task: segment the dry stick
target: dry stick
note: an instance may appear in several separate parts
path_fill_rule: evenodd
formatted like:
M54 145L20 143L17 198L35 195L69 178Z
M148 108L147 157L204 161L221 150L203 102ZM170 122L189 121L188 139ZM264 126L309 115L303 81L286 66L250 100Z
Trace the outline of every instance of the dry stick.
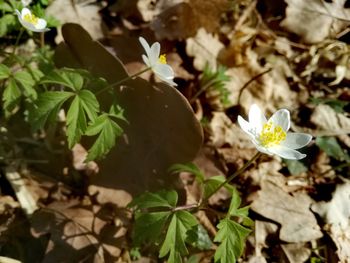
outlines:
M237 101L237 104L240 104L241 97L243 92L251 83L272 70L272 68L270 68L260 73L252 78L247 82L246 82L240 90Z
M257 1L258 0L253 0L244 11L242 15L239 18L233 29L233 32L235 32L242 26L245 21L250 15L251 13L255 8Z

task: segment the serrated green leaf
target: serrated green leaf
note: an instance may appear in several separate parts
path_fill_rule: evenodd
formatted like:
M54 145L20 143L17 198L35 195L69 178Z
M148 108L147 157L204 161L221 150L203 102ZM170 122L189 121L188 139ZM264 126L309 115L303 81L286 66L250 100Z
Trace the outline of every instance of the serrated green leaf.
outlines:
M94 121L97 117L97 113L99 110L99 104L94 94L87 90L81 90L74 98L71 104L67 113L67 129L68 145L71 149L76 143L80 141L81 137L85 132L87 127L87 117L90 121Z
M335 137L317 137L316 140L316 145L321 149L329 156L334 158L340 161L347 160L349 160L349 156L346 154L338 143Z
M51 122L56 120L59 111L66 100L75 95L75 94L71 92L57 91L46 91L48 92L41 93L38 97L37 101L35 103L35 107L30 113L30 118L33 129L38 129L43 127L47 121Z
M241 204L241 199L237 191L233 186L232 192L230 206L228 211L228 215L235 216L233 215L237 215L237 211L239 207Z
M171 213L170 210L166 212L162 212L142 213L136 213L135 220L134 230L133 235L133 241L135 246L139 246L144 243L148 242L157 243L163 230L166 223Z
M187 163L185 164L175 164L170 167L168 171L173 174L173 173L188 172L194 175L199 182L204 182L205 179L203 174L200 170L195 164L191 163Z
M7 111L11 111L18 102L18 101L21 96L21 92L19 88L16 83L16 81L12 78L10 78L7 82L7 83L4 90L2 99L4 102L4 107Z
M298 175L302 173L307 171L308 170L306 166L301 161L297 160L293 160L283 159L283 162L286 163L288 170L292 175Z
M14 78L19 84L20 82L22 89L23 87L24 95L25 97L29 97L33 99L36 99L37 97L37 93L35 89L34 88L35 82L32 76L26 71L19 71L15 73L14 74Z
M191 229L193 226L198 224L196 218L190 213L186 211L177 211L173 213L171 219L164 242L163 243L159 252L159 257L161 258L169 254L167 263L178 263L182 262L182 256L189 254L185 244L185 241L187 237L187 231Z
M201 250L207 250L211 248L213 244L205 228L200 224L193 226L187 233L187 237L186 242L192 246Z
M178 196L176 191L172 190L168 191L169 190L162 190L154 193L152 192L147 192L140 195L134 198L130 204L129 203L128 207L135 207L136 209L140 209L155 208L164 207L171 208L176 206L178 200Z
M110 151L110 149L114 147L116 140L123 132L122 128L107 114L105 113L96 118L87 129L85 134L88 136L93 136L99 133L98 137L92 147L89 149L86 161L90 161L92 160L101 158Z
M0 80L9 78L11 74L11 70L5 65L4 64L0 64Z
M223 183L226 181L225 177L221 175L219 176L214 176L205 181L204 190L204 199L207 199L207 197L212 195L215 190ZM235 189L232 185L228 184L226 184L225 187L231 194Z
M244 206L246 207L239 208L241 204L241 199L238 192L235 188L233 188L230 205L229 209L227 213L228 216L233 216L238 217L243 219L243 225L250 226L254 225L253 224L253 222L248 216L249 210L249 206Z
M40 84L57 84L65 86L72 89L73 90L77 91L81 89L83 85L84 81L83 76L82 78L81 74L76 71L68 69L58 69L51 72L40 81Z
M71 148L78 142L85 131L87 126L86 118L83 109L79 96L75 96L71 104L67 113L67 129L68 147Z
M228 218L223 218L217 226L219 230L215 237L214 242L221 242L217 249L214 256L215 263L233 263L237 262L237 259L242 255L244 247L245 241L250 232L250 230L233 221Z

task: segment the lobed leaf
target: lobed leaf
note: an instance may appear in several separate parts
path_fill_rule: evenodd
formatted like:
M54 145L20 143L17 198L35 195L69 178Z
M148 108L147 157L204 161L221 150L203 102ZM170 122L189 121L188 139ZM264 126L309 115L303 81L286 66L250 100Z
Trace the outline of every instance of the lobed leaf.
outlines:
M162 190L154 193L152 192L148 192L144 193L139 196L135 197L132 201L128 206L131 207L135 207L136 209L140 209L155 208L164 207L171 208L176 206L178 200L178 196L176 191L172 190L168 191L169 190Z
M173 173L188 172L194 175L199 182L204 182L205 178L202 172L195 164L191 163L186 163L184 164L176 164L172 165L169 169L169 172L173 174Z
M159 256L160 258L164 257L169 254L167 262L170 263L177 263L182 262L182 256L189 254L185 244L185 241L187 237L187 232L194 226L198 224L196 218L190 213L186 211L181 211L174 212L172 215L165 239L159 252Z
M89 136L93 136L99 134L98 137L92 147L89 149L86 161L90 161L96 159L104 157L110 150L110 149L114 147L116 140L123 132L122 128L113 120L109 114L105 113L95 119L87 129L85 135Z
M57 84L62 85L76 91L80 90L83 86L84 80L80 73L76 72L76 71L65 68L61 69L58 69L51 72L45 77L40 81L40 84Z
M6 65L2 64L0 64L0 80L9 78L11 75L11 71Z
M90 121L94 121L97 117L97 114L99 110L99 104L94 94L87 90L81 90L75 97L71 104L67 113L67 129L68 145L71 149L76 143L80 141L81 137L85 132L87 127L87 117Z
M64 102L75 94L71 92L57 91L48 91L43 93L39 94L37 101L35 103L35 107L30 113L30 117L31 123L34 129L38 129L44 127L47 121L51 122L56 120L58 113L62 106Z
M223 218L217 226L219 230L214 240L216 242L220 242L220 244L215 252L214 259L216 263L233 263L237 262L237 260L241 255L243 251L246 238L250 232L250 230L233 221L228 218Z

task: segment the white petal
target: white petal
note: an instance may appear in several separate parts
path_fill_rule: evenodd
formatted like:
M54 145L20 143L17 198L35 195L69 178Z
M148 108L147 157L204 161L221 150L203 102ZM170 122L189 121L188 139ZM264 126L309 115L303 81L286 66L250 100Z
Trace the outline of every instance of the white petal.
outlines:
M249 123L255 128L257 133L260 133L264 124L267 122L266 118L259 107L255 104L254 104L250 107L249 114Z
M143 60L145 64L149 67L151 67L150 61L149 60L147 56L143 54L142 57Z
M15 11L19 19L20 18L21 20L21 12L20 14L19 10L16 9Z
M24 16L28 14L32 15L31 14L31 11L27 8L23 8L21 11L21 18L23 19Z
M149 45L146 40L142 37L139 37L139 40L146 53L147 57L149 58L151 53L150 54L151 49Z
M174 77L174 72L170 65L158 63L153 67L153 72L158 75L157 76L163 80L172 80Z
M273 116L268 120L271 121L272 121L274 125L276 125L281 126L284 131L288 131L290 127L290 114L288 110L284 109L281 109L279 110L273 114Z
M303 158L307 156L293 149L288 148L283 146L273 146L275 147L270 147L268 150L273 153L285 159L298 160Z
M41 30L46 28L47 22L43 19L39 18L37 24L36 23L35 27L37 30Z
M149 58L152 65L155 65L157 62L158 64L160 52L160 43L156 42L154 43L153 43L150 49L150 53Z
M269 150L264 147L260 146L254 139L253 142L258 151L259 151L265 154L271 155L275 154L269 151Z
M153 71L162 81L166 82L172 86L177 86L177 84L173 81L174 77L174 73L170 65L158 63L153 67Z
M238 123L243 131L252 136L254 135L251 132L252 127L251 126L249 122L248 122L240 116L238 116L238 120L237 118Z
M287 147L291 149L298 149L303 147L307 145L311 141L312 137L311 135L303 133L287 133L286 139L279 144L282 146Z

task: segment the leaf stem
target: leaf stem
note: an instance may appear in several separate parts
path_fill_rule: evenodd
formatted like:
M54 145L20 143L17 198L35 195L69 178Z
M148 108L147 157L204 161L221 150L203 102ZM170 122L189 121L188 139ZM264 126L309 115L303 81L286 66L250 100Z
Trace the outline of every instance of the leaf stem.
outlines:
M190 103L192 103L206 90L210 87L214 85L216 81L215 82L215 78L210 80L202 87L196 92L194 96L190 99Z
M241 174L253 163L261 156L261 152L257 152L250 160L246 162L243 166L230 176L222 183L209 195L200 203L205 204L206 204L210 197L214 194L220 189L228 183L230 182L236 177Z
M118 86L123 83L130 79L132 79L140 75L149 70L151 70L151 67L149 67L142 70L141 71L134 74L123 79L109 85L100 90L95 93L96 96L106 91L115 86Z
M16 39L16 40L13 51L12 50L12 55L15 55L15 53L17 49L19 42L19 41L22 36L24 32L24 30L25 29L21 28L19 33Z

